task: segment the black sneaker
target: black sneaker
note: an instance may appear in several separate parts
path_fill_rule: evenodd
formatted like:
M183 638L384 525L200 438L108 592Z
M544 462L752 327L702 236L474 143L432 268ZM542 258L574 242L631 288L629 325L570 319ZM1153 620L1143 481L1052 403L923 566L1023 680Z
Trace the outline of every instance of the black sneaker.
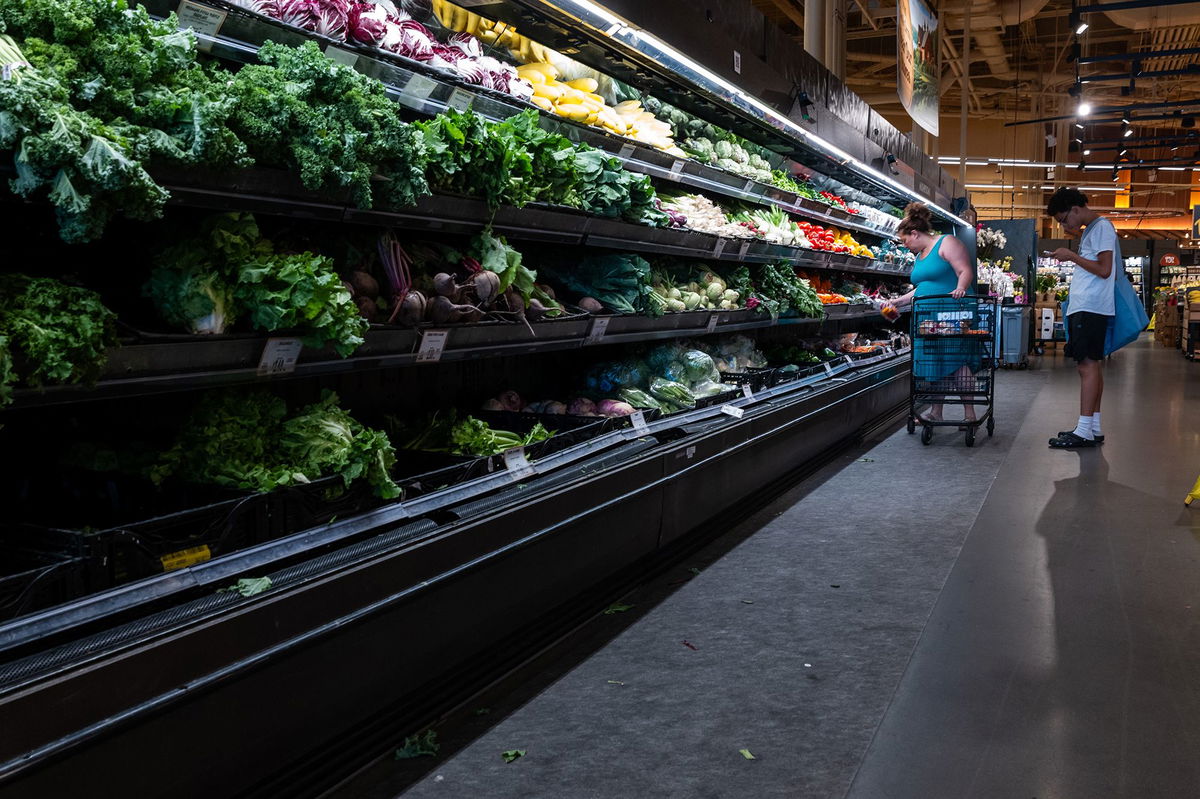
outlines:
M1093 439L1096 445L1100 445L1104 443L1105 437L1104 435L1096 435ZM1064 436L1068 433L1073 433L1073 431L1061 431L1057 434L1060 438Z

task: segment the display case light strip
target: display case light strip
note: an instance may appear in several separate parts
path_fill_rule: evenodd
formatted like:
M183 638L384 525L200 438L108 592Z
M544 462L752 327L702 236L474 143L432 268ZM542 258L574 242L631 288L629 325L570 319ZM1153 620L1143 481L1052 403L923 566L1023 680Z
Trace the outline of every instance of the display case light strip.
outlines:
M892 188L902 196L925 203L946 218L965 226L969 226L966 221L911 189L870 167L822 138L798 125L790 119L694 61L650 33L634 28L602 7L588 0L553 0L562 11L566 5L577 14L581 20L608 34L610 38L624 40L636 49L640 49L639 44L652 48L657 53L647 53L669 67L682 66L710 85L703 87L711 91L714 86L725 92L727 100L748 105L766 116L777 125L810 144L816 149L853 169L874 182Z

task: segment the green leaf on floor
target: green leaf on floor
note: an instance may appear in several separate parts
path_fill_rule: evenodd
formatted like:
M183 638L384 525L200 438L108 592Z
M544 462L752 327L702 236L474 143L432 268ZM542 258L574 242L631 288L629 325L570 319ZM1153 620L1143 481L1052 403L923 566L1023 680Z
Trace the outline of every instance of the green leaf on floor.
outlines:
M475 716L484 716L490 714L490 708L486 707L482 707L475 710L474 713Z
M629 604L614 603L602 612L605 615L612 615L618 613L627 611L636 606Z
M693 567L688 570L692 573L692 574L697 576L701 574L701 570L699 568Z
M424 732L409 736L405 740L401 748L396 751L395 759L410 759L425 756L436 756L441 747L436 740L436 732L431 729Z
M754 604L754 600L747 600L744 599L740 600L743 604Z
M865 458L865 457L857 460L856 462L865 463L871 463L875 462L875 460L871 458Z
M270 578L266 577L260 578L245 578L239 579L235 585L225 588L219 589L217 593L238 593L244 597L251 597L269 590L272 586L272 582Z
M511 763L521 757L525 756L527 750L509 750L502 752L502 757L506 763Z
M757 758L747 749L744 748L739 750L740 754L747 760L754 760Z
M617 685L624 685L626 684L622 681L616 680L608 680L607 682L608 684Z

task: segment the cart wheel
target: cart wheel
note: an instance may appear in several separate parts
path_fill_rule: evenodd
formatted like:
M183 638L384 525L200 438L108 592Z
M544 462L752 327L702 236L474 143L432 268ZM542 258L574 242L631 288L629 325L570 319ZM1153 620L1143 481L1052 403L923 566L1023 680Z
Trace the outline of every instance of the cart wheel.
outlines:
M995 426L994 417L989 417L986 423L986 426L988 437L992 437L993 435Z
M965 443L967 447L973 447L975 442L975 431L974 427L969 427L966 433Z
M910 435L914 433L916 425L914 418L910 416L907 422L907 431Z
M928 426L923 426L922 430L921 439L922 445L928 445L931 443L933 435L933 428Z
M1040 355L1038 356L1044 355L1045 351L1044 347L1040 346L1039 346L1035 348L1035 354Z

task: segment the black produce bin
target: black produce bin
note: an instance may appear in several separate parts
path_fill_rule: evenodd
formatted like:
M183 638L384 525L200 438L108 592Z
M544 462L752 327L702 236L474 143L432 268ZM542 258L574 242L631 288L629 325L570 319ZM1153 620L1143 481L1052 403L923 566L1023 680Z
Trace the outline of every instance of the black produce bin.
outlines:
M20 522L45 532L54 552L71 555L79 554L88 559L94 590L190 565L267 540L272 536L266 495L207 486L176 483L157 486L145 479L76 470L65 470L53 476L44 474L11 482L2 492Z
M64 536L53 531L14 526L0 529L0 620L7 620L74 599L87 593L92 582L89 559L80 551L78 539L72 536Z
M748 368L740 372L727 372L722 374L720 382L738 386L749 385L752 391L759 391L776 385L777 381L776 370L769 367L764 368Z
M270 539L279 538L339 519L349 517L376 507L387 501L376 496L373 489L365 479L357 479L347 486L341 475L333 475L307 483L277 488L264 496L268 505Z

